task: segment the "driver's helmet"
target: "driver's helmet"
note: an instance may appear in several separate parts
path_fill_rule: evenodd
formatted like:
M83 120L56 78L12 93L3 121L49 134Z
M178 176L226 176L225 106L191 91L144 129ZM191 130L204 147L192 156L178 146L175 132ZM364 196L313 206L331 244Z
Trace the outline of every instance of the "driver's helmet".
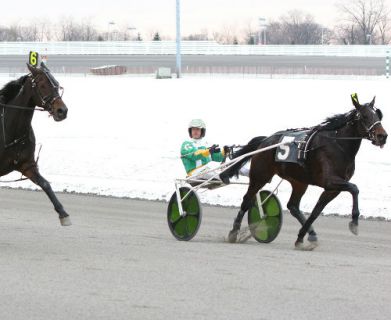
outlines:
M205 135L206 131L206 126L203 120L201 119L195 119L191 120L188 126L188 130L190 138L192 138L191 133L191 128L201 128L201 137L202 139Z

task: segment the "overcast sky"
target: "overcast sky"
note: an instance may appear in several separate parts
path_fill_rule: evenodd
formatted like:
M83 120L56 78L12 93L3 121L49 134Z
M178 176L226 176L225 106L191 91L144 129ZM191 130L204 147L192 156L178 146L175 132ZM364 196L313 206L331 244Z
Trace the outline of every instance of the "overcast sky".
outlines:
M58 1L48 0L28 1L22 0L2 1L0 12L0 25L15 23L21 23L33 20L45 20L55 22L59 19L72 16L75 20L88 19L95 25L103 30L107 30L109 21L114 21L117 28L128 26L137 28L143 34L151 33L156 30L164 35L175 36L175 0L74 0ZM182 34L196 33L204 29L211 31L218 30L228 26L240 30L250 23L255 26L258 18L263 17L274 20L292 9L297 9L312 14L318 22L327 26L335 24L338 20L338 12L335 5L339 0L199 0L181 0L182 28ZM391 0L385 0L390 6Z

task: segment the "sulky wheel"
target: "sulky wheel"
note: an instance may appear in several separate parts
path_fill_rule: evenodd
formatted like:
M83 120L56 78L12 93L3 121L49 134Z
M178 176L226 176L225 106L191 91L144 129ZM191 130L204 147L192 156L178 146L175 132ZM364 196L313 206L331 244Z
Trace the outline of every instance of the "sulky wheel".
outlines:
M186 241L191 240L197 233L201 223L202 216L202 212L199 199L196 193L192 192L188 195L186 199L182 201L182 206L185 213L184 217L180 215L176 193L174 192L169 202L167 213L167 219L170 230L173 235L177 240ZM182 198L191 190L187 187L180 187L180 194Z
M254 238L259 242L264 243L268 243L273 241L278 235L282 225L283 215L281 205L277 196L269 191L265 190L260 190L260 196L263 209L263 216L259 211L257 202L255 199L253 206L249 209L248 214L248 222L251 233ZM265 203L265 199L267 199Z

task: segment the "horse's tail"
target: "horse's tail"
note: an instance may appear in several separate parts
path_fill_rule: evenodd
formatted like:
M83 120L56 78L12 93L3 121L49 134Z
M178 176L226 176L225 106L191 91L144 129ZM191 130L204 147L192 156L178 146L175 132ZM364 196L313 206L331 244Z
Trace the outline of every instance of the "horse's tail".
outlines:
M266 138L268 137L264 136L259 136L250 140L249 143L238 150L231 155L231 159L234 159L246 154L254 151L257 150L262 141ZM238 176L240 170L244 164L250 160L251 156L247 156L249 157L245 157L236 163L231 167L224 172L224 174L230 178L234 176L234 175Z

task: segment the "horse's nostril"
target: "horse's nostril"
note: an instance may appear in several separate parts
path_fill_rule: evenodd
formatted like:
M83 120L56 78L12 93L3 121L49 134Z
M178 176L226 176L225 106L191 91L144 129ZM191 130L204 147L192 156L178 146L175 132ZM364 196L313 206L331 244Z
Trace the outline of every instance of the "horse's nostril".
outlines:
M67 109L65 108L59 108L57 111L57 115L60 117L66 117L67 113Z
M387 136L389 135L385 134L379 134L378 137L377 137L380 142L384 142L385 143L387 139Z

